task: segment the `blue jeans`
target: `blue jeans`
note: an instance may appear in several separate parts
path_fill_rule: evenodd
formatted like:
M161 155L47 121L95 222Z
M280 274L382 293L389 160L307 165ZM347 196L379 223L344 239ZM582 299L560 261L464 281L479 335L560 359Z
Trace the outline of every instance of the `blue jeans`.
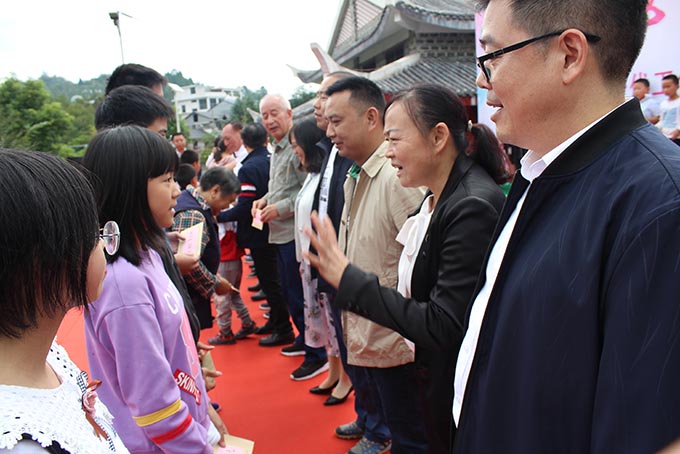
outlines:
M293 241L286 243L277 245L278 268L279 272L284 300L286 301L291 318L299 333L295 341L295 345L303 345L305 350L305 361L322 361L326 360L326 353L325 348L312 348L307 346L304 341L305 326L304 321L304 298L300 273L295 251L295 243Z
M375 385L369 376L366 368L349 365L347 361L347 354L342 325L342 310L335 308L332 303L335 298L335 293L328 292L328 297L333 309L333 319L338 341L338 345L343 366L351 381L355 391L354 405L357 416L357 424L365 431L364 436L374 442L383 443L391 439L390 431L383 416L383 412Z

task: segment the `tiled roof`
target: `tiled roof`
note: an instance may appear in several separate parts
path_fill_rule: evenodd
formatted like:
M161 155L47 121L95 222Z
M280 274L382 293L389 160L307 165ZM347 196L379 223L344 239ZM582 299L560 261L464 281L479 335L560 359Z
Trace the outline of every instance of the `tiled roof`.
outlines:
M385 66L379 70L368 75L386 94L393 94L421 83L433 83L445 86L452 90L459 96L472 96L476 94L476 86L475 81L477 74L474 60L467 62L453 61L444 59L426 58L421 58L417 56L409 56ZM296 121L309 117L313 112L313 100L294 108L294 117Z
M474 15L474 9L471 1L461 0L404 0L397 1L395 5L398 9L403 8L416 12L422 15L426 15L449 16L455 18L465 18L472 19Z
M460 96L473 96L476 92L476 68L474 62L465 63L440 59L426 58L421 58L411 65L406 66L384 78L372 78L385 93L395 93L401 90L409 88L419 83L434 83L446 86Z

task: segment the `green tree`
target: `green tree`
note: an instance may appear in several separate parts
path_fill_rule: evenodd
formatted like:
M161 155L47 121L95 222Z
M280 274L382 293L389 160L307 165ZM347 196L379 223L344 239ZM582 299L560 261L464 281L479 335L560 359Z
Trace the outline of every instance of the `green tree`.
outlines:
M61 104L64 110L73 117L73 125L69 130L64 142L77 153L83 152L86 146L96 133L94 125L94 116L96 108L100 101L98 100L88 100L77 97L71 103L63 97L59 97L58 100Z
M235 102L233 106L230 118L231 121L239 121L245 124L254 121L248 111L249 108L255 111L259 111L259 102L267 93L266 89L262 87L255 91L251 90L244 86L241 89L241 95Z
M303 104L316 96L316 93L305 88L305 86L301 84L294 92L290 101L292 108L296 107Z
M42 81L30 80L25 83L11 77L0 86L0 146L11 148L18 148L51 153L56 155L65 156L73 154L72 150L66 146L65 141L73 124L73 117L63 109L60 103L52 100Z

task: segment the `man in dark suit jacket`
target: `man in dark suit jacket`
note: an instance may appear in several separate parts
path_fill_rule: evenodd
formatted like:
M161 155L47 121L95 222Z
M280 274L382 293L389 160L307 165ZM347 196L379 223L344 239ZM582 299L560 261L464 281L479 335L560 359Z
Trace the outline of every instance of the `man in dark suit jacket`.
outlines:
M680 435L680 342L678 265L680 254L680 159L677 148L644 119L637 99L626 101L624 91L629 74L643 44L647 25L646 0L547 0L532 2L482 0L485 12L480 43L487 54L477 58L481 71L476 83L487 92L487 104L499 108L492 116L500 140L529 149L504 207L467 322L467 330L456 365L454 413L457 423L455 453L657 453Z
M268 224L264 224L262 229L258 229L252 226L251 208L254 200L261 198L268 191L269 171L270 164L268 151L266 147L267 133L262 124L254 123L245 126L241 132L244 145L248 151L248 155L242 162L238 177L241 182L241 193L236 206L219 214L217 218L218 222L238 221L237 238L237 245L242 248L249 248L256 268L259 281L267 297L270 308L270 317L265 325L256 329L256 334L276 334L289 337L293 336L293 332L286 303L283 297L278 271L277 258L275 246L268 242Z

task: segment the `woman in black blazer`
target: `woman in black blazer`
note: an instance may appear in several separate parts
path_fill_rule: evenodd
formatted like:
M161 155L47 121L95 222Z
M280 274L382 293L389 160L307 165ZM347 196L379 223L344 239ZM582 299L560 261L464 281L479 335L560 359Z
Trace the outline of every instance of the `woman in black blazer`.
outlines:
M403 186L426 186L429 190L420 212L407 221L398 238L405 245L399 266L399 289L381 287L376 276L365 272L350 264L340 250L330 221L312 216L317 234L307 231L318 254L310 256L311 262L328 282L339 289L334 304L398 332L415 344L416 362L422 385L420 390L431 453L448 453L452 438L453 376L459 348L463 338L464 319L504 198L499 186L507 176L502 156L497 154L495 148L476 140L476 149L466 155L468 124L464 106L456 95L446 88L434 85L422 85L397 94L388 105L385 112L385 135L390 144L386 155L398 170L397 176Z

